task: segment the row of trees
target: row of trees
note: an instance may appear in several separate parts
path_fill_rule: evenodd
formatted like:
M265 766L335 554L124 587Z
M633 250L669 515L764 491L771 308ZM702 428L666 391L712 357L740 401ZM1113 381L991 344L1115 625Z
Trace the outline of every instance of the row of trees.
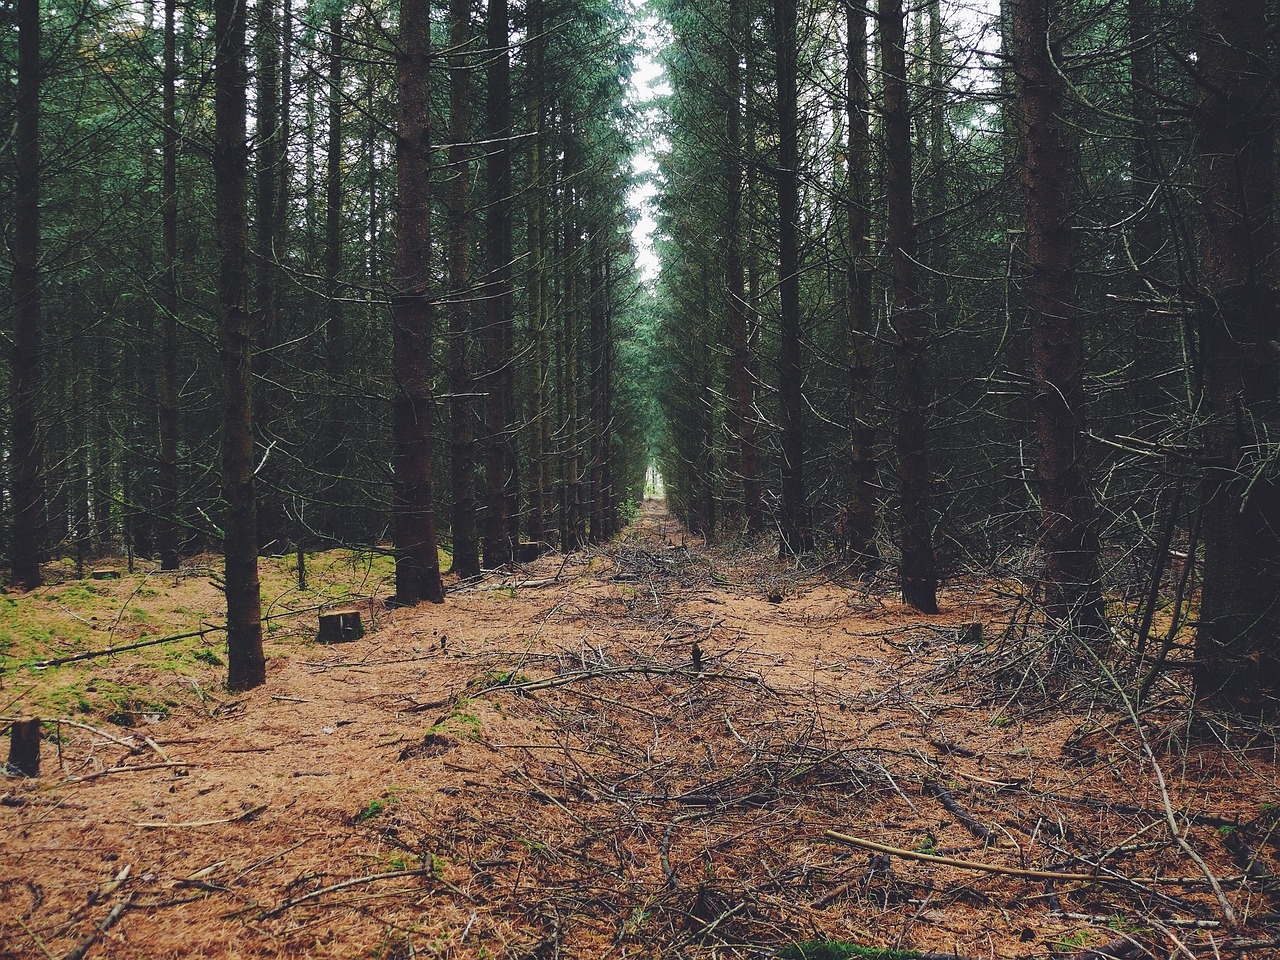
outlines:
M673 505L692 526L709 534L775 529L785 552L802 553L825 538L866 568L892 557L905 600L924 611L936 609L938 573L962 565L1036 577L1048 619L1102 652L1108 633L1108 598L1124 601L1133 653L1149 667L1168 657L1195 581L1169 578L1171 551L1200 573L1195 657L1202 690L1237 697L1280 688L1280 523L1275 436L1280 425L1280 256L1275 229L1280 56L1274 4L1220 0L1007 0L990 13L940 1L827 4L789 0L667 1L669 104L661 221L665 263L659 297L662 384L682 384L660 395L667 425L659 459ZM1151 643L1159 611L1172 618L1162 643Z
M0 168L13 312L4 526L14 582L29 588L41 583L40 561L68 550L80 560L121 547L173 569L191 552L220 544L225 552L231 686L245 688L263 681L257 563L259 553L332 544L394 543L398 601L442 600L438 536L462 577L512 561L522 540L576 545L613 536L623 502L639 495L647 462L646 318L635 270L627 205L634 118L624 96L630 61L627 25L615 8L592 0L530 0L517 10L495 0L477 12L469 2L348 4L342 0L76 1L68 5L21 0L0 25L0 57L8 69L0 111L17 132Z

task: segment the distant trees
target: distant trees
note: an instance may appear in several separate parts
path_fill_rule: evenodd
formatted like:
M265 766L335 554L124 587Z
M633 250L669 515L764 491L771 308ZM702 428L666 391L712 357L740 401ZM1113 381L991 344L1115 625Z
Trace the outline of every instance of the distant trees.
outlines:
M463 577L514 559L528 539L569 549L612 536L655 460L678 515L708 538L768 534L796 558L838 546L860 573L895 564L904 600L929 611L949 576L971 569L1034 580L1044 616L1147 675L1176 655L1179 625L1194 619L1200 688L1238 701L1279 682L1275 454L1280 386L1274 354L1277 274L1274 14L1262 0L1105 4L1010 0L990 22L946 4L827 5L795 0L660 3L670 95L645 108L630 102L631 13L609 0L412 4L267 0L255 6L20 2L0 36L1 108L15 130L0 160L0 209L10 227L0 277L12 290L1 528L14 582L36 585L42 560L120 550L172 570L192 552L224 547L235 644L248 641L232 682L256 683L254 558L258 551L390 542L402 602L440 598L442 561ZM630 156L643 137L657 134L661 276L641 283L631 243ZM1187 556L1186 579L1168 590L1170 551ZM1158 645L1147 642L1170 604L1172 625Z
M261 674L257 551L394 542L399 600L440 599L440 560L455 548L458 574L479 572L476 528L501 513L502 544L490 562L509 562L520 538L579 543L616 530L621 502L639 497L648 455L648 389L631 386L644 366L645 306L637 291L626 206L630 138L620 13L607 4L584 1L557 8L535 34L526 29L539 4L491 7L492 56L472 39L469 5L453 5L450 22L458 46L428 41L447 24L440 8L380 1L362 6L294 0L250 6L138 4L23 5L20 29L0 33L0 57L10 68L0 105L18 123L0 164L0 201L12 238L0 272L14 293L13 356L3 370L12 427L4 438L3 542L16 582L35 585L42 560L122 550L174 570L186 555L220 544L227 551L233 686L251 686ZM493 510L475 495L492 481L503 493ZM474 463L472 446L501 452L502 463ZM503 406L492 422L475 416L492 398ZM480 131L471 123L488 102L496 113ZM449 404L450 436L440 429L439 400ZM442 492L428 486L441 469L452 479ZM441 519L440 536L429 532L430 504ZM26 117L41 120L37 151ZM33 247L40 221L57 225ZM44 61L33 29L45 28Z
M1159 604L1174 602L1174 624L1154 660L1164 664L1203 571L1196 672L1205 691L1270 684L1278 626L1272 437L1279 385L1271 342L1276 338L1275 59L1263 38L1274 28L1266 5L1198 2L1069 5L1046 0L1011 0L989 24L934 3L908 19L892 0L874 10L725 0L723 7L663 5L671 36L661 229L665 255L658 295L660 358L674 387L662 393L666 426L659 456L672 504L694 528L710 528L717 510L735 518L742 414L738 388L710 389L697 374L719 354L741 370L741 324L701 290L723 275L732 305L738 270L747 274L740 299L759 337L749 340L766 505L786 543L794 466L805 470L817 546L838 545L852 558L896 561L905 601L931 609L934 575L971 566L1032 571L1045 618L1118 657L1135 653L1151 669L1147 640ZM1171 549L1203 561L1171 596L1160 588ZM1133 632L1134 646L1111 647L1115 632ZM793 95L790 49L799 48Z

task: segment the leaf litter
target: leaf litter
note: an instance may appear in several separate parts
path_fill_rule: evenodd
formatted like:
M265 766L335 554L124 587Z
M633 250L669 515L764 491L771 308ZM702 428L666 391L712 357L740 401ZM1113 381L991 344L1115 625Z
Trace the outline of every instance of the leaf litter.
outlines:
M857 946L957 958L1266 958L1280 950L1276 904L1280 814L1275 731L1260 722L1200 710L1176 670L1139 712L1095 673L1050 663L1058 646L1007 630L1020 616L1012 594L980 580L951 584L933 617L903 607L883 584L838 567L796 569L757 544L704 545L649 501L636 525L616 543L452 587L446 605L387 611L372 597L362 603L375 628L358 642L318 647L303 630L273 639L267 686L247 694L219 693L211 678L165 714L55 724L57 751L47 742L41 778L0 780L0 957L362 957L539 958L853 956ZM122 654L93 668L104 678L173 682ZM3 694L42 682L35 674L6 678Z

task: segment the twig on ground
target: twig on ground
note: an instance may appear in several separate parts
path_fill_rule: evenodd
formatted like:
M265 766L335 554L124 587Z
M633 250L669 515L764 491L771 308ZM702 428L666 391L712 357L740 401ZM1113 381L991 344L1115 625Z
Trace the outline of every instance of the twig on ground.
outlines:
M417 869L393 871L350 879L315 890L301 896L288 900L262 915L264 919L272 918L294 907L334 892L362 884L387 880L420 876L428 876L432 874L432 865Z

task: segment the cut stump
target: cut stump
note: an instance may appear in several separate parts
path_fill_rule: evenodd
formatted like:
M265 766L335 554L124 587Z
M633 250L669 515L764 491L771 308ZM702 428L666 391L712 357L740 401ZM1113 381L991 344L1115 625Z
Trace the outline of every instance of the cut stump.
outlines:
M323 643L338 643L355 641L365 636L360 612L352 609L325 612L319 616L319 627L318 642Z
M21 775L34 778L39 776L41 729L41 722L37 717L14 721L10 733L11 739L8 763L11 768Z

